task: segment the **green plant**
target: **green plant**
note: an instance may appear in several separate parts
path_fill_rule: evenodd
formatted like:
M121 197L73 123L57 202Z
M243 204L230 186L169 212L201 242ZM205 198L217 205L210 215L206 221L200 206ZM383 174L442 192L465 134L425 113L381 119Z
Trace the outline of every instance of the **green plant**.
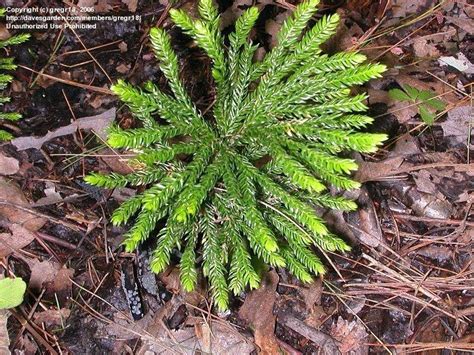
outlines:
M19 305L23 302L23 298L26 290L26 283L20 278L5 278L0 280L0 309L6 309L13 308Z
M193 105L179 77L178 58L172 49L169 36L163 29L153 28L150 32L151 44L174 97L164 93L149 81L142 90L120 81L111 88L130 108L143 124L143 128L123 130L114 126L107 141L113 148L127 148L137 152L134 165L140 169L128 175L93 173L85 178L88 183L107 188L144 185L151 186L122 204L113 214L112 222L117 225L125 223L134 215L139 215L123 241L126 250L132 251L153 233L159 221L166 221L165 227L158 232L158 239L151 263L154 272L160 272L168 266L172 249L182 250L180 265L181 282L185 290L192 290L197 280L198 251L202 250L202 269L210 284L210 289L219 310L228 306L228 290L238 294L247 287L256 288L261 280L256 266L265 263L275 267L285 267L303 282L310 282L312 274L324 273L324 266L313 250L313 246L323 251L346 251L350 249L343 240L330 233L321 218L317 216L314 206L353 211L356 207L355 202L324 192L328 184L343 190L357 188L360 184L347 176L358 167L354 161L336 156L342 151L374 152L386 137L382 134L359 133L355 130L372 122L371 117L351 112L365 110L365 95L350 96L350 87L380 76L386 67L379 64L360 64L367 59L358 53L321 54L320 45L335 32L339 19L338 15L325 16L310 29L304 31L308 22L316 12L317 0L303 1L282 27L278 35L279 43L260 63L252 61L257 47L247 38L259 14L256 7L248 8L237 21L227 45L219 29L219 15L211 0L200 0L198 9L202 19L195 20L181 10L170 11L172 20L208 54L213 63L212 75L216 86L216 95L212 113L204 117ZM155 113L168 123L160 125L154 118Z
M417 105L419 114L421 118L426 124L431 125L433 124L437 114L445 109L446 105L443 101L435 98L436 94L429 90L419 90L409 85L402 85L402 89L393 89L389 90L389 95L392 99L400 101L407 101Z
M25 42L31 36L28 34L21 34L19 35L13 36L5 40L0 40L0 50L8 46L12 45L16 45ZM13 58L4 58L0 57L0 70L15 70L17 66L13 62ZM19 113L11 112L0 112L0 120L16 121L22 117ZM7 86L13 79L11 75L0 73L0 90L4 90ZM0 129L0 141L8 140L12 138L11 134L5 131ZM6 103L10 101L9 97L0 95L0 106L2 106ZM6 9L0 9L0 17L5 16Z

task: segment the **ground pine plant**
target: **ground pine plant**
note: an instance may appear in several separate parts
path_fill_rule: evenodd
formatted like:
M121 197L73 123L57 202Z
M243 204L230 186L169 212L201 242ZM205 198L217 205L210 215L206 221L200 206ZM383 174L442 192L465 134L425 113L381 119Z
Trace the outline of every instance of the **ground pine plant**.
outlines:
M257 7L248 8L236 22L234 32L225 39L219 29L219 15L211 0L200 0L198 8L201 19L194 19L182 10L171 10L171 19L205 51L213 62L212 75L217 90L211 113L204 117L193 104L179 77L178 59L172 48L169 35L160 27L150 30L151 45L173 95L166 94L149 81L140 89L120 80L111 88L142 122L142 128L123 130L114 126L107 141L111 146L136 151L134 166L140 168L129 175L93 173L85 178L88 183L107 188L145 185L145 190L125 202L113 213L112 222L118 226L136 217L123 243L127 251L132 251L150 237L157 237L157 243L151 261L152 269L158 273L168 267L172 250L180 250L180 277L184 290L192 290L198 280L198 264L207 278L215 305L221 310L228 308L230 290L235 294L260 286L262 265L285 267L302 282L311 282L313 275L323 274L325 269L318 255L326 251L346 251L350 248L343 240L332 234L315 212L316 206L342 210L354 210L357 204L327 192L330 186L342 191L360 187L349 175L358 167L353 160L340 157L339 153L352 150L367 153L374 152L386 138L383 134L360 133L356 131L373 120L360 112L366 110L365 95L350 96L350 88L381 76L386 67L379 64L364 64L366 58L359 53L345 52L329 56L321 52L320 45L335 33L339 20L338 15L323 16L311 29L306 27L316 11L318 0L303 1L283 25L278 36L278 44L261 62L252 60L258 47L248 38L259 14ZM166 124L156 123L155 116L160 117Z
M8 84L13 80L12 76L8 74L4 74L3 71L8 71L15 70L17 66L13 63L13 58L4 58L0 56L0 92L6 89ZM0 50L4 50L7 46L20 44L26 41L31 36L28 34L21 34L19 35L13 36L5 40L0 40ZM0 111L0 121L16 121L21 118L21 114L14 112L6 112ZM5 131L0 129L0 141L8 140L12 138L11 134ZM10 101L10 97L4 96L0 94L0 107L6 103ZM0 9L0 18L5 16L5 9Z

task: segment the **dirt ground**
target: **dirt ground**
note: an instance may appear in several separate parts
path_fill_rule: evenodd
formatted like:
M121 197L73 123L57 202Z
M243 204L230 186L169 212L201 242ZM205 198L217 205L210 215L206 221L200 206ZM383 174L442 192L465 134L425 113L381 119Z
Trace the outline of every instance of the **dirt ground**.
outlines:
M323 215L332 229L351 243L353 250L345 255L327 254L328 274L309 285L302 285L284 270L269 270L261 289L233 298L229 312L217 313L211 309L205 283L192 293L181 291L176 267L156 276L146 267L151 245L143 245L136 254L125 253L119 244L126 228L112 227L108 220L114 208L137 191L127 188L108 190L88 186L82 179L89 171L129 172L125 156L106 147L103 131L113 120L125 128L136 124L131 114L108 89L119 77L138 85L150 79L165 88L166 82L148 45L147 34L152 26L165 26L171 33L188 91L199 110L205 110L213 100L209 59L184 35L171 24L168 14L171 7L181 7L195 14L195 1L139 0L97 0L61 1L47 0L0 0L2 6L51 8L75 6L106 15L131 16L128 21L95 21L97 29L51 29L30 31L33 36L27 43L8 49L19 65L9 91L12 101L5 107L23 114L21 121L1 125L17 138L0 146L0 271L23 278L29 284L23 305L12 310L5 327L6 313L0 314L0 340L8 337L12 354L172 354L176 353L251 354L373 354L384 353L465 354L474 352L474 267L473 258L474 217L472 208L474 193L472 82L474 71L474 7L466 1L388 0L321 1L319 15L337 12L343 17L337 35L324 45L328 53L357 48L371 60L383 62L389 69L384 77L356 90L369 92L370 114L376 120L370 131L387 133L390 139L376 155L353 155L361 165L356 177L364 186L351 195L361 208L351 213L328 211ZM277 30L298 0L219 0L225 33L243 9L254 3L263 10L253 35L268 51L275 42ZM388 91L410 87L442 100L444 106L427 114L417 100L398 100ZM132 316L125 292L136 285L139 289L139 300L144 317ZM16 32L0 25L0 38Z

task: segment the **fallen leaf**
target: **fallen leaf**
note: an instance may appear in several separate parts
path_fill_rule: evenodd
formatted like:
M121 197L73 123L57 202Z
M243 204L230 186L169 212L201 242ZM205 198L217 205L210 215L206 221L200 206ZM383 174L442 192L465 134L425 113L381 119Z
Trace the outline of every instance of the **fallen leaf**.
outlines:
M458 53L456 58L452 56L444 56L439 58L438 61L441 66L449 66L454 68L461 72L463 72L467 74L474 74L474 64L471 62L469 60L463 53Z
M123 63L116 67L117 72L122 73L120 74L125 74L129 73L131 66L130 64L127 65Z
M11 35L9 31L8 31L6 27L2 22L0 25L0 41L2 41L6 40L11 37Z
M273 313L273 309L276 298L276 291L279 280L278 274L274 271L270 271L263 277L261 287L250 292L247 296L244 303L239 311L239 317L251 325L254 331L255 344L259 347L262 354L278 354L280 351L278 343L274 332L276 317Z
M130 12L136 12L137 8L138 0L122 0L122 3L126 4Z
M441 265L445 264L447 262L452 261L454 256L454 251L450 247L443 246L431 244L427 246L419 249L416 252L417 255L420 255L430 259L435 260Z
M230 326L223 325L219 322L212 322L211 324L203 322L195 325L195 331L196 337L201 345L200 349L202 353L207 354L238 355L248 355L254 352L255 349L251 342L244 337L235 329Z
M31 259L23 258L28 264L31 271L31 274L29 283L29 287L33 289L39 289L43 288L44 284L50 282L54 282L56 276L61 268L59 264L53 261L46 260L44 261L40 261L35 259Z
M10 314L7 310L1 310L0 308L0 354L10 354L9 345L10 347L10 342L8 330L7 325L8 318Z
M388 178L394 174L399 168L403 162L404 159L401 157L394 157L378 162L370 162L364 161L358 162L359 168L355 175L356 180L362 183L370 181L379 181Z
M430 172L427 170L421 170L417 172L413 172L412 175L415 181L416 187L418 191L426 193L435 195L438 191L438 187L432 182Z
M60 310L54 309L49 309L45 311L35 312L33 317L36 324L40 325L43 323L48 327L62 325L64 324L66 319L70 316L71 311L66 308L61 308Z
M46 218L38 217L34 214L14 206L29 207L29 204L22 191L15 183L8 181L4 178L0 176L0 200L5 203L0 203L0 215L13 223L18 224L31 231L38 231L46 222Z
M121 53L123 53L127 52L128 48L128 46L126 42L123 41L118 44L118 48L119 48Z
M123 157L123 155L129 155L128 152L124 152L122 155L108 148L104 148L97 152L97 154L104 163L114 172L121 174L128 174L134 172L134 169L127 163L130 161L129 157Z
M70 293L72 286L72 280L71 280L75 272L75 270L70 268L62 267L58 272L54 280L54 284L53 286L54 290L56 293L60 293L64 292L66 293Z
M433 1L429 0L408 1L406 0L392 0L391 6L392 16L395 18L404 18L410 15L416 14L420 15L423 11L430 7Z
M19 170L19 163L17 159L11 157L7 157L2 154L0 154L0 175L11 175L16 174Z
M115 119L116 109L112 108L96 116L83 117L76 120L70 124L48 133L42 137L31 137L31 136L15 138L11 142L19 151L29 149L31 148L40 149L44 143L54 138L72 134L76 132L78 129L91 130L97 134L103 139L106 139L106 130Z
M339 317L336 323L332 325L330 332L331 336L338 341L339 350L342 354L361 355L369 354L369 348L367 344L367 339L368 335L364 325L360 321L356 319L350 322Z
M40 206L44 206L58 203L59 202L63 201L63 199L61 195L56 191L56 187L54 183L48 181L45 183L46 187L43 192L44 192L45 196L37 200L32 206L36 207Z
M421 58L431 58L435 57L436 58L440 56L440 53L438 49L433 45L429 43L428 43L427 39L420 37L419 37L414 40L413 45L413 49L416 57Z
M457 26L462 30L472 35L474 34L474 27L473 20L467 16L444 16L445 19L449 22ZM472 8L472 4L471 2L471 6Z
M26 289L26 283L22 279L17 277L18 278L5 278L0 280L0 309L7 309L16 307L22 303L23 299Z
M311 341L319 347L318 354L329 355L335 355L340 354L338 347L335 341L327 334L321 331L307 325L302 321L291 315L287 314L278 314L278 322L280 323L301 335L305 338Z
M474 125L474 111L473 106L467 105L465 106L461 106L448 111L448 118L443 122L441 124L445 136L452 136L455 142L459 143L463 143L467 144L468 138L472 132ZM471 132L469 132L469 128L471 128Z
M12 222L8 227L11 233L0 233L0 258L5 257L18 250L23 248L31 243L35 238L34 234L32 232L18 224Z

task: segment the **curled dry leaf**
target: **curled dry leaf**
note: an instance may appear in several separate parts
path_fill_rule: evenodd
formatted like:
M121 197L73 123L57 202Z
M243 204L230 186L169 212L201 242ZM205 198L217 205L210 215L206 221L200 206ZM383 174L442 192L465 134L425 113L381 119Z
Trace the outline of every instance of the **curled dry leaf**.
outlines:
M61 325L65 323L66 320L69 316L71 312L68 308L62 308L60 309L49 309L45 311L40 312L36 312L33 317L36 324L40 325L43 323L48 327Z
M33 232L38 230L46 223L46 219L24 210L20 208L21 206L28 207L29 203L18 186L12 182L0 177L0 217L4 222L4 227L9 229L10 233L0 233L0 257L4 257L16 250L23 248L34 240L34 236Z
M260 348L262 354L277 354L280 352L277 340L274 331L276 318L273 313L273 309L276 298L276 291L279 279L278 275L275 271L271 271L264 276L261 287L249 293L246 298L244 303L239 311L239 317L247 322L254 330L254 336L256 345Z
M8 333L7 324L8 318L10 314L7 310L0 310L0 354L10 354L9 348L10 344L9 334Z
M35 289L41 289L46 283L55 281L56 276L61 268L59 264L53 261L46 260L44 261L40 261L35 259L31 259L23 258L28 264L30 268L31 272L29 287Z
M31 137L31 136L15 138L10 142L20 151L32 148L40 149L44 143L54 138L72 134L80 129L85 130L91 130L101 137L105 140L106 130L115 119L116 108L112 108L98 115L80 118L74 121L70 124L48 133L42 137Z
M202 322L195 325L195 333L203 353L227 355L248 355L254 352L255 350L254 346L244 337L229 325L222 324L219 322L212 322L210 323Z
M325 333L314 328L309 326L302 321L290 315L284 314L278 316L278 322L291 329L312 342L319 347L318 354L329 355L337 355L341 354L338 350L338 346L332 337Z
M5 156L2 154L0 154L0 175L11 175L16 174L19 170L19 163L17 159L10 157Z
M14 223L8 226L10 233L0 233L0 258L5 257L18 250L30 244L35 238L34 234L26 228L25 228L18 224Z
M367 343L368 334L364 326L360 321L356 319L350 322L339 317L336 323L332 327L330 333L332 337L338 341L339 350L342 354L361 355L368 354L369 350Z
M449 111L447 120L441 123L445 136L451 136L455 142L459 143L463 143L467 144L468 138L473 131L474 123L474 111L473 106L467 105L458 107Z
M138 3L138 0L122 0L123 3L127 5L129 11L132 12L136 12Z

